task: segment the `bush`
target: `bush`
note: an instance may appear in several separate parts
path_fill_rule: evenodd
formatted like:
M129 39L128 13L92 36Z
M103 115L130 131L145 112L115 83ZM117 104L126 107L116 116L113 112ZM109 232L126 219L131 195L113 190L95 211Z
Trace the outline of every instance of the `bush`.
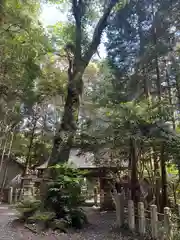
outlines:
M82 209L73 209L75 210L71 210L69 214L69 218L71 219L71 226L74 228L81 229L84 225L85 224L89 223L88 222L87 217L85 213Z
M47 192L45 199L42 204L40 201L24 201L17 205L16 208L21 214L21 218L26 222L37 223L43 227L41 228L47 228L58 229L64 232L67 227L80 228L87 222L87 218L83 210L79 207L84 201L81 195L81 185L83 178L83 173L78 170L71 168L66 165L58 165L54 168L55 172L55 178L53 182L49 184Z
M41 205L41 201L33 201L29 200L29 201L26 200L21 202L16 205L16 209L20 212L21 216L20 214L20 219L24 221L27 221L29 217L33 216L34 213L39 209Z
M28 218L28 221L32 222L37 223L44 229L46 229L50 227L51 223L55 218L55 214L52 212L36 212L34 215Z
M54 219L53 223L52 221L51 224L51 228L54 230L60 230L62 232L66 233L67 231L68 226L69 228L69 224L67 220L63 219Z
M84 198L81 195L81 188L83 177L83 173L76 169L71 168L66 165L59 165L55 167L56 173L56 178L53 183L50 184L47 193L44 206L51 211L55 212L57 220L58 219L67 219L67 222L68 220L70 226L80 228L84 225L83 224L87 222L87 219L84 212L78 207L84 202Z

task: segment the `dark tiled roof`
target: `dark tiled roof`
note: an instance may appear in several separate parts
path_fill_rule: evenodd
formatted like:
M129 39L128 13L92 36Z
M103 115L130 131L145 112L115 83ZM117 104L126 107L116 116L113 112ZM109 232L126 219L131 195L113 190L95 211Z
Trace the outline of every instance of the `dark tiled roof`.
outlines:
M127 168L128 164L127 162L122 162L122 161L119 163L118 159L113 159L113 163L110 157L109 153L106 149L102 151L95 157L94 154L90 153L91 152L81 153L81 155L79 150L71 150L70 156L68 162L71 165L77 168L82 169L91 169L107 167L107 168L112 167L117 168L115 167ZM47 168L48 164L48 159L45 163L35 169L37 169L42 170Z

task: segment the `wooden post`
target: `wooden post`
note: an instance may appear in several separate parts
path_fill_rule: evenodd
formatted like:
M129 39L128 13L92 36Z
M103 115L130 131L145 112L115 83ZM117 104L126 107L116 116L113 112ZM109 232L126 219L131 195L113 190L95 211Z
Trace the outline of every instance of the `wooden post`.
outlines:
M180 219L180 204L176 205L178 206L178 215Z
M152 237L153 239L157 239L158 235L158 229L157 231L158 227L158 219L157 210L157 206L155 205L151 205L151 223Z
M171 222L170 218L171 216L170 209L169 207L165 207L164 210L164 229L167 236L169 240L172 238L172 233Z
M12 204L13 192L13 187L10 187L8 193L8 203L11 204Z
M143 235L145 234L145 215L144 208L144 204L143 202L139 202L138 205L138 226L139 230L138 228L140 234Z
M103 209L104 197L104 192L102 188L100 191L100 208Z
M17 203L18 199L18 192L19 192L17 188L15 189L14 202L15 203Z
M124 191L121 193L117 195L121 195L119 196L120 200L120 208L121 210L120 211L121 223L123 226L125 217L124 215L125 205L125 192Z
M97 187L94 187L94 205L97 206L98 206L98 191Z
M135 215L134 206L134 202L132 200L128 200L128 225L130 230L133 231L135 230Z
M178 221L178 225L180 228L180 204L177 205L178 209L178 214L179 220Z

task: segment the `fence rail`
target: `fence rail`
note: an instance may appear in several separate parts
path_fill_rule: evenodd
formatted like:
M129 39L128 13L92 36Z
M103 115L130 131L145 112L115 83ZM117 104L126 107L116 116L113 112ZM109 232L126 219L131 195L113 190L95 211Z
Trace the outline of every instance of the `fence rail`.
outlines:
M166 207L164 209L164 213L158 213L157 208L158 207L154 204L150 206L150 210L146 210L143 202L139 202L136 209L134 203L132 200L128 200L128 207L125 207L124 200L124 193L120 193L122 194L115 194L114 197L116 208L116 219L118 227L120 227L125 223L129 224L128 225L129 230L138 232L141 235L148 235L153 239L168 239L168 240L173 238L173 234L177 233L180 228L180 204L178 207L179 217L175 215L172 215L171 212L170 208Z
M149 209L150 210L145 209L143 202L138 202L136 209L134 202L131 200L125 201L125 197L124 193L117 193L113 196L116 209L116 222L118 227L124 226L125 222L128 226L129 230L138 232L139 234L143 236L147 234L149 236L153 239L159 239L168 240L172 239L174 234L180 231L180 205L178 205L178 215L172 214L170 208L165 207L163 213L158 213L156 205L152 204ZM14 189L10 186L8 193L8 204L17 203L20 199L19 200L20 193L20 189ZM39 194L38 188L33 187L31 190L33 196L37 198ZM94 193L94 203L97 204L99 199Z

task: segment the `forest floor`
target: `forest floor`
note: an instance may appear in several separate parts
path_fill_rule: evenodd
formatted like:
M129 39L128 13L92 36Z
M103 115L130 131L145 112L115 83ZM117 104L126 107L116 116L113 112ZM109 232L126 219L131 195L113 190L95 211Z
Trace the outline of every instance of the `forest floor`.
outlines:
M32 232L20 225L15 224L14 221L17 217L17 213L9 207L4 205L0 205L0 240L23 240L21 239L30 240L86 240L117 240L115 239L122 240L130 240L135 238L123 234L119 231L113 230L113 226L115 223L115 213L100 212L91 208L86 209L88 214L89 223L87 227L79 231L73 232L66 234L60 234L56 233L48 232L42 235L38 235Z

